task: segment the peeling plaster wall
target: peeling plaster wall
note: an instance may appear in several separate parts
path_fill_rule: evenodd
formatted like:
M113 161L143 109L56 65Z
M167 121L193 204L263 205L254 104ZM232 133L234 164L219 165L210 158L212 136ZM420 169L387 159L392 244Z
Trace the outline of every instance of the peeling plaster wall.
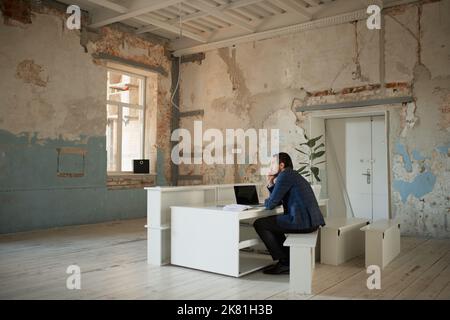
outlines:
M162 184L170 180L170 166L167 158L170 154L170 132L171 110L170 98L171 78L171 63L165 43L142 38L120 30L120 26L102 29L96 33L66 29L65 24L66 14L57 2L42 1L45 5L31 8L29 2L4 0L0 4L0 118L0 233L4 233L146 216L146 195L140 184ZM121 181L113 181L115 188L107 188L105 136L106 120L106 69L104 60L93 58L99 54L120 58L149 67L159 73L156 120L157 128L156 144L158 165L158 174L155 178L139 181L136 189L120 188ZM86 152L85 173L82 177L62 177L57 175L58 148L77 148Z
M303 130L309 131L309 115L291 111L291 102L298 97L296 105L309 105L411 95L417 100L414 108L407 110L407 106L388 106L390 122L390 163L392 215L400 220L403 234L438 237L450 237L449 200L450 162L449 158L450 128L449 118L450 102L450 0L425 1L394 7L384 11L384 39L380 31L367 30L365 21L334 26L208 52L203 60L181 64L181 111L204 109L204 117L182 118L181 127L192 129L193 120L203 120L203 130L210 128L279 128L281 133L281 149L291 154L296 165L302 158L293 148L303 141ZM224 183L259 180L255 166L235 165L180 165L180 175L203 175L203 180L196 183Z

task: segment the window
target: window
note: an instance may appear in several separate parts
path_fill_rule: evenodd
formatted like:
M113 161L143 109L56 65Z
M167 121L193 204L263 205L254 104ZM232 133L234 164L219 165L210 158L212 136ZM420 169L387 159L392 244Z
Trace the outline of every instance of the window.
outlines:
M106 138L107 160L107 171L112 173L129 172L133 172L133 159L140 159L144 158L145 152L144 148L145 142L145 98L146 78L139 75L113 70L108 70L107 75L107 117Z

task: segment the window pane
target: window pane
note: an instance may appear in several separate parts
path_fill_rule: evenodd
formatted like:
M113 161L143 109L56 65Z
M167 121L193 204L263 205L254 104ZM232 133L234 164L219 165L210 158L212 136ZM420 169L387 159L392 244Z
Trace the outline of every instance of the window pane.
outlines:
M142 93L143 80L139 78L127 75L112 71L108 71L108 84L107 99L112 101L116 101L126 103L139 105L143 105Z
M108 171L133 171L133 160L143 158L144 120L144 98L143 90L145 84L145 80L137 76L130 75L115 71L109 70L107 74L107 100L111 102L108 108L107 141L108 163ZM111 101L120 102L124 104L115 104ZM131 105L129 108L125 104Z
M123 107L122 110L123 111L122 116L122 171L133 171L133 159L142 159L143 155L142 149L143 147L143 111L138 109L133 108L129 108Z
M107 105L107 116L106 139L107 161L107 171L116 171L118 170L116 161L117 157L117 152L118 120L118 107L114 105Z

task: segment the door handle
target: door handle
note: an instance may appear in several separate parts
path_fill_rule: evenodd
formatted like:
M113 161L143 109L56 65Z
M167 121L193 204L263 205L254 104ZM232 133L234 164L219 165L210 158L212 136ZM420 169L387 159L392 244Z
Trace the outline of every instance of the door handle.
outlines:
M366 173L363 173L361 174L367 177L367 184L370 184L371 182L371 176L370 169L367 169Z

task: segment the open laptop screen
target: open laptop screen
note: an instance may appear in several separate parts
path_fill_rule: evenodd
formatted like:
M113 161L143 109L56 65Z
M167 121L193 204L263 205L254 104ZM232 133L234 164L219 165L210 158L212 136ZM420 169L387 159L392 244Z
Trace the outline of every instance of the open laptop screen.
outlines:
M250 185L246 186L234 186L234 190L237 204L250 205L258 205L259 201L257 192L256 187L255 185Z

